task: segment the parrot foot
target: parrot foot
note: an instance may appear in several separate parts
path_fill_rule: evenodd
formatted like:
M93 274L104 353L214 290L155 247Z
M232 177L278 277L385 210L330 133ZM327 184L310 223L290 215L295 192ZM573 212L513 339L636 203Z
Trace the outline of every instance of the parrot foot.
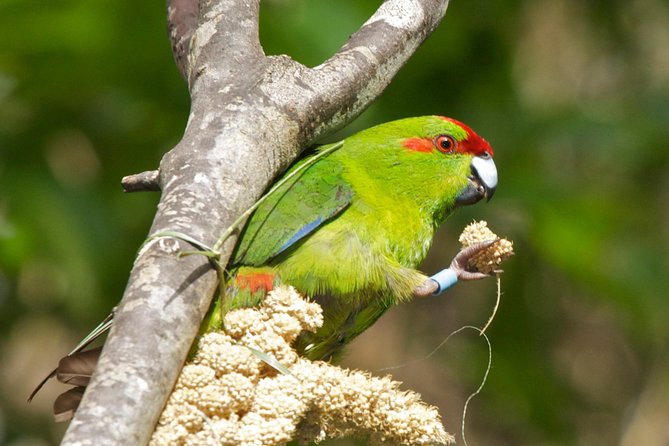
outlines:
M485 250L498 242L501 238L496 238L473 244L461 250L454 258L451 263L450 268L456 272L458 279L466 281L471 280L477 280L489 277L494 274L497 274L503 272L500 270L496 270L491 274L482 273L473 269L469 265L469 261L480 252Z
M459 253L454 257L449 268L443 270L428 278L414 289L413 294L417 297L425 297L440 294L452 286L460 280L466 281L483 279L491 276L491 275L472 270L468 265L470 259L480 252L488 248L500 239L491 239L486 241L474 244L466 248L461 249ZM498 273L502 271L494 271L494 273Z

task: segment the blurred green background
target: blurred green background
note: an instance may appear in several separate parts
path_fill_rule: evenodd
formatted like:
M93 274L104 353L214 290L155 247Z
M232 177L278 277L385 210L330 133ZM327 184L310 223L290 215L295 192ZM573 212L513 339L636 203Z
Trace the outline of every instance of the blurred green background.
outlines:
M443 267L457 250L457 234L472 219L486 219L493 230L514 240L517 255L504 266L501 307L488 333L493 345L493 366L485 389L469 406L466 431L469 445L669 445L669 177L669 2L660 0L567 0L453 1L442 25L409 62L378 101L344 132L405 116L440 113L466 121L492 143L501 179L494 201L465 209L444 224L423 270L431 273ZM135 252L147 233L158 198L157 194L122 194L119 184L121 176L155 168L162 154L178 142L188 115L188 93L174 66L166 35L164 3L123 0L3 0L0 4L0 359L0 445L46 445L58 443L65 428L50 421L50 404L64 387L50 383L30 406L25 401L31 389L70 348L109 311L122 294ZM467 324L481 326L491 313L495 298L495 281L462 284L438 299L416 301L394 309L351 346L345 365L373 370L409 363L391 373L440 409L448 430L459 436L464 400L479 385L487 360L487 347L473 331L460 333L428 359L424 357L456 329ZM286 53L312 67L331 55L381 2L368 0L266 0L262 4L261 37L268 55Z

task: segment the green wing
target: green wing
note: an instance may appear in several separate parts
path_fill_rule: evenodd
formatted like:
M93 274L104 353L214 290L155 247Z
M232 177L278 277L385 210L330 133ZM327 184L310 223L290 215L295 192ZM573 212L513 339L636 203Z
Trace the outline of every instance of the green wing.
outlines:
M350 204L353 194L351 187L342 179L342 166L327 156L306 169L274 192L264 201L250 218L240 238L231 262L233 266L243 265L254 266L265 265L275 257L312 233L325 223L343 211ZM294 171L310 158L305 158L288 172Z

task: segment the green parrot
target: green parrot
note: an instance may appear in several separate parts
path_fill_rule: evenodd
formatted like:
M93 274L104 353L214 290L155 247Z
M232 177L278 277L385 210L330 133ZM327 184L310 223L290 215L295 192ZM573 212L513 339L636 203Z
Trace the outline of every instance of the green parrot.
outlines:
M220 315L230 309L258 304L268 291L279 284L289 284L318 302L324 310L324 325L317 333L304 333L297 341L298 352L311 359L330 359L346 344L369 327L390 307L413 297L441 291L448 285L437 287L440 278L429 278L415 269L426 256L436 229L455 208L492 197L497 184L497 174L490 145L467 126L453 119L436 116L425 116L394 121L364 130L344 140L343 145L300 172L272 193L258 208L246 224L229 263L231 273L226 291L206 320L206 330L220 328ZM453 267L442 274L450 284L459 276ZM461 269L460 275L467 279L486 277ZM328 145L318 148L310 157L328 149Z
M460 252L448 268L428 278L416 269L426 256L436 230L448 215L459 207L492 198L497 185L497 173L490 145L466 125L453 119L439 116L425 116L398 120L373 127L346 138L337 150L322 155L329 145L318 147L295 164L285 175L294 174L263 201L246 223L228 265L228 275L222 296L216 299L203 324L202 332L221 328L223 314L232 309L258 304L270 290L280 284L291 285L320 304L324 313L324 325L315 333L303 333L296 342L297 351L311 359L333 359L342 347L369 327L390 307L413 298L438 294L458 281L480 279L488 275L466 269L469 257L493 244L493 240L470 247ZM309 160L320 154L320 158L308 166Z

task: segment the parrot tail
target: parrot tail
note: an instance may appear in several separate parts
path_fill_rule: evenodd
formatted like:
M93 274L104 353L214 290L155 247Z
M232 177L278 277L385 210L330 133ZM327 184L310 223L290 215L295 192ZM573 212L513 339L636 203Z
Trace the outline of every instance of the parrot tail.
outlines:
M32 392L28 400L30 402L37 393L50 378L55 377L59 382L76 386L57 396L53 406L54 418L56 422L60 422L69 421L73 416L81 400L85 390L97 365L101 350L100 347L89 350L77 352L64 357L60 360L58 365Z
M61 383L75 386L59 395L54 403L53 409L55 421L60 422L69 421L74 415L97 364L101 351L101 347L88 350L84 350L90 343L109 330L113 321L113 312L102 322L67 355L60 360L58 366L54 369L37 385L28 398L29 403L50 379L55 377ZM252 268L242 267L237 270L226 288L225 302L221 302L221 297L217 298L205 318L199 334L214 330L220 329L222 324L222 315L231 309L242 307L250 307L258 304L278 283L278 278L275 271L270 268ZM193 346L190 355L194 354L197 347L197 340Z

